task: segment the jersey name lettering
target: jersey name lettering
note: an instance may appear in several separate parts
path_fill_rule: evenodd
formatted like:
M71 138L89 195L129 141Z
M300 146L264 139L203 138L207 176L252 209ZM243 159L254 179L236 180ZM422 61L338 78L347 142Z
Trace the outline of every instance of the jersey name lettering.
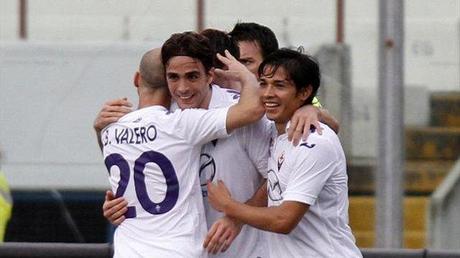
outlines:
M155 125L151 125L147 127L140 126L142 127L126 128L115 128L114 133L116 144L142 144L156 140L157 135L157 131Z

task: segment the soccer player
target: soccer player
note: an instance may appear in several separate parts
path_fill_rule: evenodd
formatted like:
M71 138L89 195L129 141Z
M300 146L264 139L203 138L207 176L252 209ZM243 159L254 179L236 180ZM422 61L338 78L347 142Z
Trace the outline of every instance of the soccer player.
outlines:
M278 41L273 31L269 28L263 25L250 22L245 23L237 23L229 34L234 41L238 44L240 55L239 61L244 64L247 68L257 76L258 76L258 69L263 60L270 54L277 50L279 47ZM337 133L339 132L339 123L334 117L329 114L327 110L322 108L317 98L315 97L308 111L311 113L316 112L319 120L327 125ZM303 140L307 138L309 132L308 128L302 128L302 125L298 125L296 116L293 117L292 125L289 129L288 134L290 140L297 139L300 133L303 132ZM294 140L295 145L298 143Z
M204 197L206 206L206 180L224 180L234 193L234 197L243 202L249 199L262 183L267 171L268 147L270 136L266 130L266 125L264 121L260 121L252 125L236 130L229 138L217 140L205 145L202 152L201 173ZM226 253L221 253L218 257L233 257L237 256L248 257L266 257L267 250L260 231L248 226L243 227L237 222L226 217L221 213L210 207L206 207L207 222L210 229L205 245L213 254L222 248ZM221 107L226 107L235 103L238 98L238 94L231 90L221 88L216 85L210 86L204 82L200 87L193 83L189 82L184 78L179 82L177 76L182 73L174 72L168 76L168 67L166 73L173 100L178 104L173 104L171 108L191 108L198 107L211 109ZM163 63L175 56L191 56L203 63L205 68L211 73L210 62L202 57L194 57L189 51L190 40L199 36L192 34L173 36L163 47ZM126 218L122 215L126 212L125 202L120 198L114 199L109 192L103 207L105 217L114 224L118 224ZM107 106L102 110L100 115L96 121L108 116L103 115L115 113L116 107ZM240 235L235 239L240 229ZM235 240L230 248L229 248L234 238ZM183 66L187 66L184 61ZM310 123L307 127L309 131Z
M208 183L208 200L214 208L251 226L271 232L268 237L269 257L362 257L348 224L348 193L345 157L338 136L326 125L321 136L315 131L309 136L308 141L301 141L301 145L293 146L287 139L286 130L294 113L298 108L311 103L320 85L319 67L310 57L293 50L282 49L274 52L266 58L259 68L261 95L268 119L272 120L272 142L270 149L269 167L267 184L258 191L268 198L268 204L260 202L258 207L250 206L234 200L223 182Z
M203 144L217 138L225 137L235 129L259 120L264 114L258 95L258 84L254 75L229 54L221 59L230 69L226 74L239 81L244 85L239 102L233 106L210 110L197 109L179 110L173 113L169 112L170 97L168 89L164 81L154 77L163 75L159 55L161 50L155 49L144 55L134 81L139 97L139 109L124 116L116 122L103 129L101 133L101 139L105 164L110 174L109 180L116 197L124 197L128 204L125 216L130 219L126 220L116 229L114 239L115 257L202 257L207 255L201 245L207 231L198 174L200 149ZM196 83L211 82L202 63L188 57L176 56L165 62L167 77L178 82L184 78ZM190 48L198 55L209 52L207 45L196 42ZM183 74L182 65L185 61L185 70ZM185 102L194 98L184 97Z

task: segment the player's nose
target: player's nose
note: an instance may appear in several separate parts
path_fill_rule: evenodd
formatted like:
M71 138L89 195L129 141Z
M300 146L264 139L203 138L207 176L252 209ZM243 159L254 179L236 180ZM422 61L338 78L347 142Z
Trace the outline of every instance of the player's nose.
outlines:
M186 93L190 89L187 84L184 80L180 80L177 82L177 86L176 90L180 93Z
M262 97L265 98L273 97L274 95L274 90L272 86L270 85L266 86L262 91Z

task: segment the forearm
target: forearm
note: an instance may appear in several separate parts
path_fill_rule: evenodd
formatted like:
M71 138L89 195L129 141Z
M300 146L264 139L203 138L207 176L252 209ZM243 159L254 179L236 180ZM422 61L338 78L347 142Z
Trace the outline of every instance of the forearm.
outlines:
M234 129L247 125L256 121L260 120L264 114L265 110L260 100L258 83L255 77L251 74L242 79L242 86L241 95L238 103L229 108L229 112L227 116L227 127L229 132Z
M338 121L325 109L321 108L318 108L319 112L319 120L323 123L329 126L335 133L339 133L340 126Z
M262 230L274 232L279 233L288 233L291 231L287 226L288 224L285 217L279 206L269 207L256 207L234 201L230 201L224 208L224 213L230 217L235 218L242 222L242 223L247 224Z
M266 178L259 188L250 199L248 199L245 203L251 206L262 207L267 207L267 183Z

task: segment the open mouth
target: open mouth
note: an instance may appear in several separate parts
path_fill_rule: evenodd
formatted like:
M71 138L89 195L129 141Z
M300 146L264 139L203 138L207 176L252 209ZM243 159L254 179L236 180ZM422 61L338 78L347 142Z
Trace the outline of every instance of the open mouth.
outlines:
M188 95L186 96L179 96L180 99L185 99L183 100L190 99L194 96L192 95Z
M264 105L265 109L270 110L275 109L280 106L278 103L274 102L264 102Z
M180 101L185 102L190 102L193 98L194 95L192 94L190 95L177 95L177 97Z

